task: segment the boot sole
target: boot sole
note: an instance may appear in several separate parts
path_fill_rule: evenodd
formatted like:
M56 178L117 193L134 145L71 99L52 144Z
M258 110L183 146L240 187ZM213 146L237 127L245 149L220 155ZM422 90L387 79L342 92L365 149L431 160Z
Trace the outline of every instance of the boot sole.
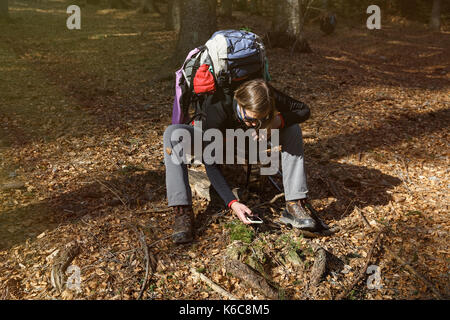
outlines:
M312 232L317 231L317 226L316 222L312 219L298 219L290 215L289 216L283 213L283 216L278 220L281 222L287 225L291 225L293 227L303 230Z
M193 241L193 236L187 236L186 233L178 233L174 236L172 236L172 241L176 244L183 244L188 243Z

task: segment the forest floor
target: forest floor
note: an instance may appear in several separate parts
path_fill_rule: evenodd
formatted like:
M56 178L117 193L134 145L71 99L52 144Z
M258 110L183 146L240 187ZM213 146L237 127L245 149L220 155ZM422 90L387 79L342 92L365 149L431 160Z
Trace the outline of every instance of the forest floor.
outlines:
M332 36L323 36L316 25L307 27L306 32L313 54L290 54L289 50L268 48L273 86L310 105L313 117L302 124L311 201L327 223L341 229L334 236L310 239L287 227L262 229L243 227L231 213L216 214L221 208L196 198L194 202L199 232L193 244L175 246L169 238L173 216L167 209L162 143L163 132L170 123L174 80L150 82L158 73L164 60L175 49L176 33L165 31L162 17L129 10L113 10L90 6L82 7L82 30L69 31L66 27L66 5L61 2L34 4L17 1L10 8L15 24L2 24L0 38L0 187L0 299L137 299L145 276L146 256L141 243L146 240L153 265L142 299L222 299L220 295L191 274L192 267L240 299L263 299L263 295L227 273L222 262L233 239L239 239L245 246L246 259L260 262L283 299L332 299L350 287L348 299L433 299L449 296L449 150L448 128L450 123L450 32L431 33L419 25L383 24L382 30L370 31L363 26L339 26ZM51 272L57 255L74 240L81 249L70 264L80 267L81 291L66 288L61 293L51 284ZM309 282L318 245L338 259L314 289ZM264 17L243 17L237 12L235 22L219 22L219 28L249 27L261 35L269 29ZM247 204L253 205L270 200L277 192L270 184L263 184L258 191L247 193ZM379 229L385 231L374 248L369 264L379 267L377 272L364 278L351 288L351 283L363 269ZM261 209L263 215L274 227L284 203L279 200ZM235 174L229 184L243 187L242 175ZM366 285L378 277L381 285L373 290Z

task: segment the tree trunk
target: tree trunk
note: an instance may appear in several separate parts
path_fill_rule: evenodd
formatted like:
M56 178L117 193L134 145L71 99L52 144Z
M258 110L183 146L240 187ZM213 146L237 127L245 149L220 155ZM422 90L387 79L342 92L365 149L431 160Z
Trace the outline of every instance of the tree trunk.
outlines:
M177 65L181 65L189 51L196 47L205 43L216 29L216 15L214 1L208 0L184 0L181 4L181 26L173 62Z
M109 0L110 7L113 9L129 9L133 6L131 4L124 0Z
M3 18L8 20L9 18L8 4L8 0L0 0L0 19Z
M431 15L430 26L433 31L439 32L440 31L441 21L440 23L441 7L441 0L434 0L433 3L432 11Z
M286 17L286 9L285 0L279 0L274 3L274 14L272 24L273 24L272 29L277 32L284 32L287 30L288 24Z
M236 8L239 11L247 11L248 7L247 2L247 0L234 0Z
M156 5L154 0L142 0L142 4L140 10L140 12L145 13L155 12L156 13L161 14L160 10L159 9Z
M417 0L399 0L399 8L402 16L403 16L409 19L414 19L417 14Z
M273 23L274 33L269 32L268 35L272 47L278 47L290 48L292 52L312 52L310 47L303 34L304 17L304 13L301 5L303 1L299 0L280 0L275 3L275 13ZM285 45L280 45L282 41Z
M211 35L216 31L217 27L217 0L209 0L209 9L210 13L209 17L208 17Z
M275 13L273 23L273 29L276 31L287 32L290 36L294 36L296 37L301 35L303 27L303 15L302 8L300 4L301 0L280 0L275 3Z
M227 19L230 20L232 19L232 0L222 0L221 3L221 16L222 16Z
M261 0L261 14L266 17L268 16L271 17L273 16L274 8L274 1L272 0Z
M171 30L178 32L180 31L181 15L181 0L169 0L168 3L168 10L166 18L166 29Z
M249 6L250 6L249 10L251 15L259 15L261 14L260 7L260 0L250 0Z
M301 9L298 0L285 0L287 17L286 15L286 17L288 22L287 33L290 35L297 37L300 33L300 16L301 12L300 11Z

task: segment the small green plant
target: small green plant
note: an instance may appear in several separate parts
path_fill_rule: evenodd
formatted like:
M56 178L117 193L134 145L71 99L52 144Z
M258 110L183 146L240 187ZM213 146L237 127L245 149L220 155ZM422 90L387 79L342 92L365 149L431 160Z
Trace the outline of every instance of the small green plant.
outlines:
M203 267L200 267L195 270L199 273L203 273L207 270Z
M413 215L417 215L422 216L422 213L421 212L416 210L411 210L413 211L408 211L406 215L409 216Z
M143 167L138 165L138 166L130 164L131 165L123 165L120 170L119 173L123 175L125 175L133 173L139 171L145 171L145 167L144 169Z
M349 300L357 300L356 293L356 291L355 290L351 290L351 291L348 296Z
M278 293L280 301L281 300L286 300L286 294L285 290L284 290L280 288Z
M232 241L237 240L239 240L245 243L251 243L255 235L253 229L252 231L251 227L247 226L240 221L236 220L235 220L225 226L230 230L230 238Z

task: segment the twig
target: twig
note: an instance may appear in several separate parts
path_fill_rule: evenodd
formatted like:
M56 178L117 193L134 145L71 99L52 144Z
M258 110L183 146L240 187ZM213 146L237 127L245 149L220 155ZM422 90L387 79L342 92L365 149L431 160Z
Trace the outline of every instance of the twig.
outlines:
M438 298L439 299L443 300L443 297L433 284L423 276L420 274L410 265L387 246L385 245L384 247L387 252L394 258L397 260L407 269L414 275L426 284ZM364 217L361 212L361 216L364 220L366 218ZM384 232L383 230L378 232L380 233ZM395 210L391 203L391 205L395 212ZM369 223L369 227L371 227L372 229L372 227Z
M99 180L95 178L94 179L94 180L106 188L111 192L117 197L119 201L121 201L124 206L128 207L126 203L123 200L117 193L118 192L116 192L105 184L103 183Z
M276 146L274 146L270 148L263 151L261 151L267 153L272 152L280 152L282 150L282 146L280 145Z
M356 102L356 103L330 111L317 121L318 122L318 126L316 128L316 135L318 136L320 128L321 128L323 120L324 120L329 116L337 112L342 111L347 109L352 108L362 103L363 102ZM367 101L370 102L372 101Z
M411 180L409 174L409 172L408 167L406 163L402 157L394 156L396 159L401 161L405 169L406 175L406 177L408 181L408 184L403 177L402 178L403 174L402 173L401 179L405 185L406 188L410 195L413 195L413 193L409 187L409 185L413 185L416 187L417 187Z
M147 244L145 240L145 234L141 231L139 231L138 236L145 255L145 274L144 278L137 300L140 300L147 284L149 271L150 260L148 248ZM137 228L135 228L135 231L138 232Z
M253 210L260 207L270 204L272 204L278 200L279 198L284 196L285 195L284 193L280 193L280 194L275 195L270 201L261 203L261 204L256 205L250 208L252 210Z
M191 268L191 272L194 276L199 278L215 291L224 297L228 298L230 300L239 300L235 296L228 292L204 275L196 271L195 268Z
M444 299L440 293L430 281L420 274L411 266L405 261L400 257L392 251L392 250L385 246L386 251L393 257L401 263L402 263L405 268L422 281L430 288L437 297L438 299L442 300Z
M148 246L149 248L160 242L165 240L173 236L174 235L181 233L183 232L178 232L176 233L170 234L159 239L155 241L149 245Z
M208 227L211 223L215 222L218 218L223 216L227 211L228 213L228 209L222 209L213 215L208 219L204 225L199 228L198 227L198 232L200 233Z
M344 217L347 212L349 208L355 201L356 200L352 199L347 206L344 212L341 216L342 217Z
M349 293L357 283L361 281L365 275L371 259L377 242L384 230L380 230L377 234L372 244L368 255L366 261L364 268L363 268L358 276L345 291L340 294L334 299L339 300L340 300L348 296Z
M169 207L167 208L158 208L150 210L135 211L134 213L136 214L153 213L158 213L169 212L173 210L173 208Z
M338 191L334 183L323 176L321 175L319 175L319 179L323 181L333 196L337 199L338 199L342 198L342 194Z
M371 226L367 219L366 218L363 214L362 210L359 207L355 206L356 211L358 212L364 223L367 227L371 228Z

